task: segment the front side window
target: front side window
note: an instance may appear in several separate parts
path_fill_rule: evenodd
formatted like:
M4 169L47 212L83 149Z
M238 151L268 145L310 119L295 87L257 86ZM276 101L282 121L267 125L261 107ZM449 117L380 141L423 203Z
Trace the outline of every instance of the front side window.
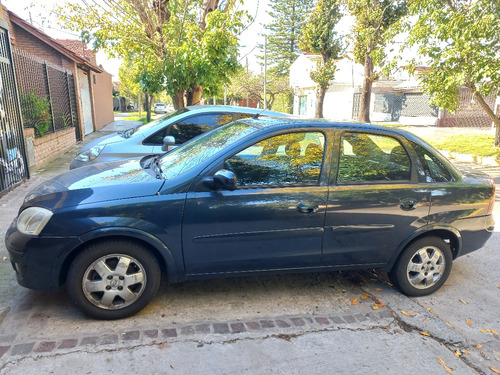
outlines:
M296 132L272 137L255 144L247 148L226 160L225 167L236 174L238 186L282 185L293 184L317 184L319 180L324 152L325 136L319 132Z
M202 114L190 117L182 121L177 122L168 126L149 137L145 143L151 144L162 145L164 136L172 136L175 138L176 144L182 144L193 138L218 126L224 125L232 120L232 114L214 114Z
M376 181L389 181L410 180L411 163L410 159L405 149L397 139L391 137L364 133L352 132L347 132L343 134L341 141L341 149L339 162L338 183L354 183Z

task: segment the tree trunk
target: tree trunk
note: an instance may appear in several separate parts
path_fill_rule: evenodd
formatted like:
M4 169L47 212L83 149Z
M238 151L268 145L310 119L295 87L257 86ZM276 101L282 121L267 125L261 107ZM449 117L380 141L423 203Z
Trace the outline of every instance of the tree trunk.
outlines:
M187 92L187 105L196 105L200 103L202 95L203 90L201 86L196 84L191 84L191 91Z
M173 103L174 109L177 110L184 107L185 106L184 101L184 92L182 91L180 91L175 94L176 95L171 96Z
M318 118L323 118L323 108L325 95L328 88L328 86L319 86L317 90L317 103L315 117Z
M496 129L495 135L494 146L496 147L500 147L500 117L496 116L493 109L491 109L484 99L482 95L477 91L475 85L472 83L468 83L467 87L472 90L474 99L481 107L493 122Z
M373 61L369 51L366 56L364 68L364 78L363 87L361 95L360 107L358 119L359 122L370 123L370 103L372 88L373 65Z
M148 93L145 93L145 103L147 112L146 113L147 122L149 123L151 120L151 105L149 95Z

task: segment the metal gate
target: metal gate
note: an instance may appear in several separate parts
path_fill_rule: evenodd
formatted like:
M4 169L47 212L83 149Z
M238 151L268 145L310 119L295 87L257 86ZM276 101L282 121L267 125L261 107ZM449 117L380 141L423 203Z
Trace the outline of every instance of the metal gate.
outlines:
M0 195L12 189L27 178L29 178L24 141L24 135L21 117L17 85L12 62L12 57L10 41L8 30L8 24L4 21L0 19Z

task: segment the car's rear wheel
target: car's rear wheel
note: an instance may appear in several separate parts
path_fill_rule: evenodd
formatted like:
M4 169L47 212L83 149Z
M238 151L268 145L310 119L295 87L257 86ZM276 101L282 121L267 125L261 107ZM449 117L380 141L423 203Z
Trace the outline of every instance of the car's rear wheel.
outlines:
M96 243L89 246L80 253L73 261L68 271L67 282L67 288L70 298L84 313L93 318L100 319L121 319L132 315L140 311L151 301L158 289L161 278L161 271L157 260L148 249L134 242L123 240L115 240Z
M389 273L390 280L405 294L409 296L422 296L430 294L439 289L446 281L452 269L452 255L450 245L438 237L424 237L412 243L405 248L393 268Z

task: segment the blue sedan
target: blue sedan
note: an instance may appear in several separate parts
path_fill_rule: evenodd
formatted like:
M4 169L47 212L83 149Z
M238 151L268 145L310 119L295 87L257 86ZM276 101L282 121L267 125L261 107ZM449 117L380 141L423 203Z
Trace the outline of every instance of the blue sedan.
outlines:
M493 181L483 173L459 170L423 141L411 134L390 128L361 124L348 124L278 118L238 120L208 132L163 155L87 166L66 173L46 182L29 194L6 235L6 244L19 283L25 287L55 291L64 283L73 302L90 317L101 319L119 319L135 314L147 305L157 292L163 271L171 284L191 279L297 271L329 271L347 269L381 269L387 271L394 284L406 295L419 296L435 292L445 283L455 258L481 248L491 235L495 225L492 216L495 193Z

